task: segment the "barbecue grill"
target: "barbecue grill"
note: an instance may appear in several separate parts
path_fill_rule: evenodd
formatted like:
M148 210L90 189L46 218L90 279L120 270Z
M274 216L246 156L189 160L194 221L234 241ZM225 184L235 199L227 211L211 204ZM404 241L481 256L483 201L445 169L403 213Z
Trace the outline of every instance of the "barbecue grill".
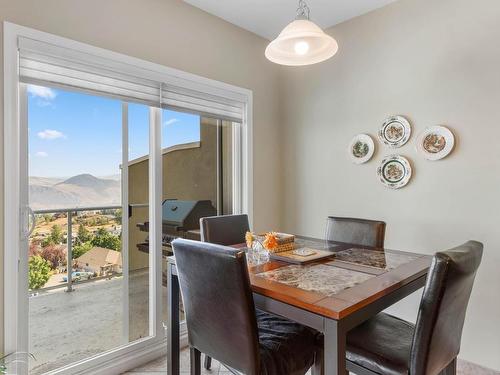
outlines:
M162 202L162 244L164 256L172 253L171 246L171 242L177 238L184 238L200 240L199 221L201 217L215 216L217 212L210 200L202 200L194 201L169 199ZM137 245L140 251L149 252L149 235L147 235L145 242ZM149 232L149 222L137 224L141 231Z

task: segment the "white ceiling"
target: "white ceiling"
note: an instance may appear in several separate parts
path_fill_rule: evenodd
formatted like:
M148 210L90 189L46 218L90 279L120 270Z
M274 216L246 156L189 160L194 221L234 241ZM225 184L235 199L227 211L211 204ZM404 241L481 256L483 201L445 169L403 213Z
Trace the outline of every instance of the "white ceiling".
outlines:
M254 33L271 40L275 38L279 33L295 16L298 0L183 0L188 3ZM326 28L389 4L397 0L306 0L311 12L311 20L317 23L321 27Z

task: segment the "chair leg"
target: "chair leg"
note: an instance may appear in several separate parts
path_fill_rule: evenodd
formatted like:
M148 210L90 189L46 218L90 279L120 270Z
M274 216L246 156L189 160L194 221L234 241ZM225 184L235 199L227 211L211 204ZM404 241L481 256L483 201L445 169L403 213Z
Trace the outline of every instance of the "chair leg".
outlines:
M192 347L190 347L190 374L193 375L201 375L201 353L196 348Z
M204 368L208 370L210 370L212 362L212 358L210 356L206 355L205 354L204 363Z
M311 369L311 374L314 375L324 375L323 356L323 350L322 348L318 348L315 353L314 362L313 366Z
M453 359L447 367L443 370L441 372L439 375L456 375L457 362L456 358L454 359Z

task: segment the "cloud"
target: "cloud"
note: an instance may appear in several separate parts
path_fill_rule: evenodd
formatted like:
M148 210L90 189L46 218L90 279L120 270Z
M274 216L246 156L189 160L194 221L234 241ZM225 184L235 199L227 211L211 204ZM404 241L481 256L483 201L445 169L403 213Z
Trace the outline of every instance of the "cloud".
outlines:
M46 87L33 85L29 85L27 90L30 95L34 97L37 97L43 99L47 101L53 100L56 96L57 95L55 91L53 89Z
M50 129L46 129L42 131L37 133L38 137L45 140L52 140L60 138L66 138L66 137L62 132L55 130Z
M43 151L40 151L35 154L37 157L41 157L43 158L48 157L48 153Z
M174 124L180 121L180 120L176 118L171 118L173 119L170 119L164 122L165 127L166 126Z

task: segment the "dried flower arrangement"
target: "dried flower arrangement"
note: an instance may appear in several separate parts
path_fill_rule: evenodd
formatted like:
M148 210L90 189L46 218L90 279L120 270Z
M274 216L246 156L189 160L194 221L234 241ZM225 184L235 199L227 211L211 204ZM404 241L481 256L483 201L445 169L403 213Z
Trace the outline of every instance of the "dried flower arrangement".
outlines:
M251 249L255 242L261 245L265 249L269 251L274 253L293 250L294 246L294 236L288 234L272 232L268 232L263 234L255 234L251 232L247 232L245 238L247 247Z

